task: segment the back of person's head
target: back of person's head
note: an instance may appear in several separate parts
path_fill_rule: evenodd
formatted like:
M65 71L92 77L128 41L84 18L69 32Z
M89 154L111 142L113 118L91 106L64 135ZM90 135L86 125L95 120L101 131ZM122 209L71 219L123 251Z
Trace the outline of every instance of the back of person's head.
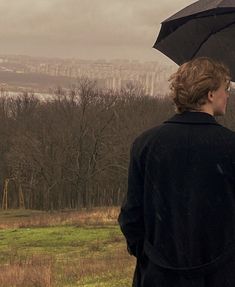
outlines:
M226 82L229 87L230 83L230 73L228 68L223 64L206 57L201 57L192 60L183 64L178 68L177 72L172 75L169 80L170 84L171 96L176 107L177 112L181 113L185 111L194 110L199 110L201 106L207 102L208 96L208 91L216 91L220 87L222 83Z

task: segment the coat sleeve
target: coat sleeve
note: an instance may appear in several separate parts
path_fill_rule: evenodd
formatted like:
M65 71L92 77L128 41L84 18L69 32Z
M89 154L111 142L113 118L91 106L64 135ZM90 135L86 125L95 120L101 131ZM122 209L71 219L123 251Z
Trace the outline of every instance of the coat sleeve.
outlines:
M122 205L118 220L121 229L126 239L127 243L127 248L129 253L137 257L142 252L144 239L144 229L143 206L144 177L140 165L140 159L138 154L135 150L135 144L133 144L131 150L130 156L130 160L128 174L128 188L127 192L126 197Z

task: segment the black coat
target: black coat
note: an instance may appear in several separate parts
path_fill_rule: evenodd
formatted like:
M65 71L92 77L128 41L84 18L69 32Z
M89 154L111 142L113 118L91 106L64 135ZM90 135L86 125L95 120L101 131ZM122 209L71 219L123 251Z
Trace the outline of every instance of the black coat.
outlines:
M216 287L235 286L235 232L235 134L231 131L217 123L213 116L202 112L186 112L175 116L161 125L145 132L136 139L132 146L130 159L127 196L122 208L118 219L122 231L126 238L129 252L138 258L134 278L133 287L173 287L187 286L206 287L211 286Z

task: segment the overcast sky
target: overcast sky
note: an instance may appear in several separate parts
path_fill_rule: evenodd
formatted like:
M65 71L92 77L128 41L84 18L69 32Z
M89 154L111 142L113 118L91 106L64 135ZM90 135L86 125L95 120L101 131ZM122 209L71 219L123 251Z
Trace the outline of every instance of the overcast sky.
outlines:
M0 9L1 13L0 22L0 33L1 37L0 54L22 54L36 56L89 59L109 59L120 58L146 60L156 60L162 57L166 59L161 53L154 49L152 47L160 28L160 23L165 19L184 7L196 1L194 0L79 0L0 0Z

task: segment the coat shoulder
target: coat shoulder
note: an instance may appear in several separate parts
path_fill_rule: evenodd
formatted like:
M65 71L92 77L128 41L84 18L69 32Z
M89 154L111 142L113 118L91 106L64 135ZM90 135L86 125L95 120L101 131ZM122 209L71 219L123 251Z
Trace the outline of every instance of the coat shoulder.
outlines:
M226 127L225 127L221 125L217 127L220 129L221 135L225 136L232 141L234 141L235 143L235 132Z
M132 150L136 153L138 153L144 150L149 144L153 139L156 139L156 137L160 131L163 127L163 124L156 126L146 130L136 137L132 144Z

